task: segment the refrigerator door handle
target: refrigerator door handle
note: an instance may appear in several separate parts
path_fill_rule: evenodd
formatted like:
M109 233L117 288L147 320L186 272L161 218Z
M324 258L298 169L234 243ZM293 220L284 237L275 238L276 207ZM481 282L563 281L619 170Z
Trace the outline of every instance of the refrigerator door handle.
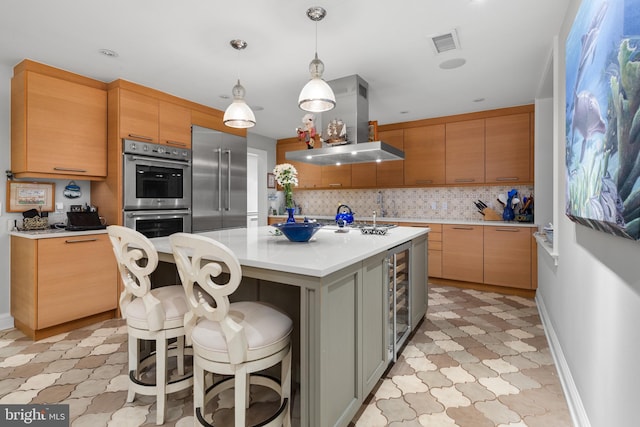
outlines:
M222 193L221 195L222 187L222 171L221 167L222 159L222 149L218 148L214 151L216 151L218 155L218 165L217 163L218 169L218 204L217 211L222 211Z
M225 153L228 157L227 172L227 199L226 210L229 211L231 210L231 156L231 150L226 148Z

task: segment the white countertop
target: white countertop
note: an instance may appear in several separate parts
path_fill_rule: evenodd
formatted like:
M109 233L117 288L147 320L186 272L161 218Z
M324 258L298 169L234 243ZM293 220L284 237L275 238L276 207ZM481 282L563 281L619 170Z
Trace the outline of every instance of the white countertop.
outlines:
M105 234L108 232L105 230L77 231L68 231L64 229L47 229L45 230L21 231L12 231L10 235L23 238L32 239L58 238L61 237L75 237L80 236L101 234Z
M450 224L471 225L494 226L504 226L523 227L538 228L538 224L532 223L497 221L468 220L454 219L411 218L385 217L377 217L376 220L379 223L416 223L428 225L429 224ZM295 215L298 219L306 217L312 219L333 220L336 216L311 215L313 214L301 215ZM372 222L373 217L363 217L357 216L355 218L355 222ZM283 218L283 222L287 219L287 215L269 215L273 218Z
M391 229L384 235L363 235L358 229L352 229L347 233L336 233L335 229L321 228L308 243L290 242L284 235L274 236L275 227L264 226L252 228L242 228L199 233L200 234L215 239L230 248L238 258L242 266L252 267L317 277L323 277L403 243L428 233L431 229L420 227L396 227ZM151 239L158 252L166 254L172 253L168 236Z

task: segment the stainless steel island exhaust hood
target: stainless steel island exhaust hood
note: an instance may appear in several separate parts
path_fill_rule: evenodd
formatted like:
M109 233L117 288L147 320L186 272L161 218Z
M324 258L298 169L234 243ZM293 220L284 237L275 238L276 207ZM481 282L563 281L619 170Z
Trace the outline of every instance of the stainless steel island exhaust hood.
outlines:
M322 125L326 126L332 119L340 119L346 124L348 143L341 145L287 152L285 158L289 160L320 165L350 164L372 162L378 162L404 159L404 152L382 141L368 142L369 124L368 84L359 75L352 75L328 82L336 97L336 107L329 111L322 113Z

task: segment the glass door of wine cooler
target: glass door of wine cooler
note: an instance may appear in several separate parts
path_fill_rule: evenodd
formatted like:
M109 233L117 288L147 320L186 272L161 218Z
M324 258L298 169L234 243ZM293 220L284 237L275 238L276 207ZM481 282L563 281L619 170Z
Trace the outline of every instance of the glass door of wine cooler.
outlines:
M411 330L410 320L411 318L411 302L410 264L410 242L409 242L389 250L387 258L388 267L389 301L389 343L390 357L395 363L398 354L402 346L408 337Z

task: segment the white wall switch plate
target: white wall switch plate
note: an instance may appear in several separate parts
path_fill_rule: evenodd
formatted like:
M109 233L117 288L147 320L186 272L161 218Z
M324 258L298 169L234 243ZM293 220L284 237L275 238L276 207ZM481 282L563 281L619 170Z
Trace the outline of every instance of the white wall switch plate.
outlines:
M446 212L448 205L447 207L447 202L445 201L446 202L442 202L442 210L445 210Z
M435 202L431 202L431 209L433 210L437 210L437 202L433 201Z
M64 204L61 202L56 202L55 205L56 211L63 211L64 209Z

